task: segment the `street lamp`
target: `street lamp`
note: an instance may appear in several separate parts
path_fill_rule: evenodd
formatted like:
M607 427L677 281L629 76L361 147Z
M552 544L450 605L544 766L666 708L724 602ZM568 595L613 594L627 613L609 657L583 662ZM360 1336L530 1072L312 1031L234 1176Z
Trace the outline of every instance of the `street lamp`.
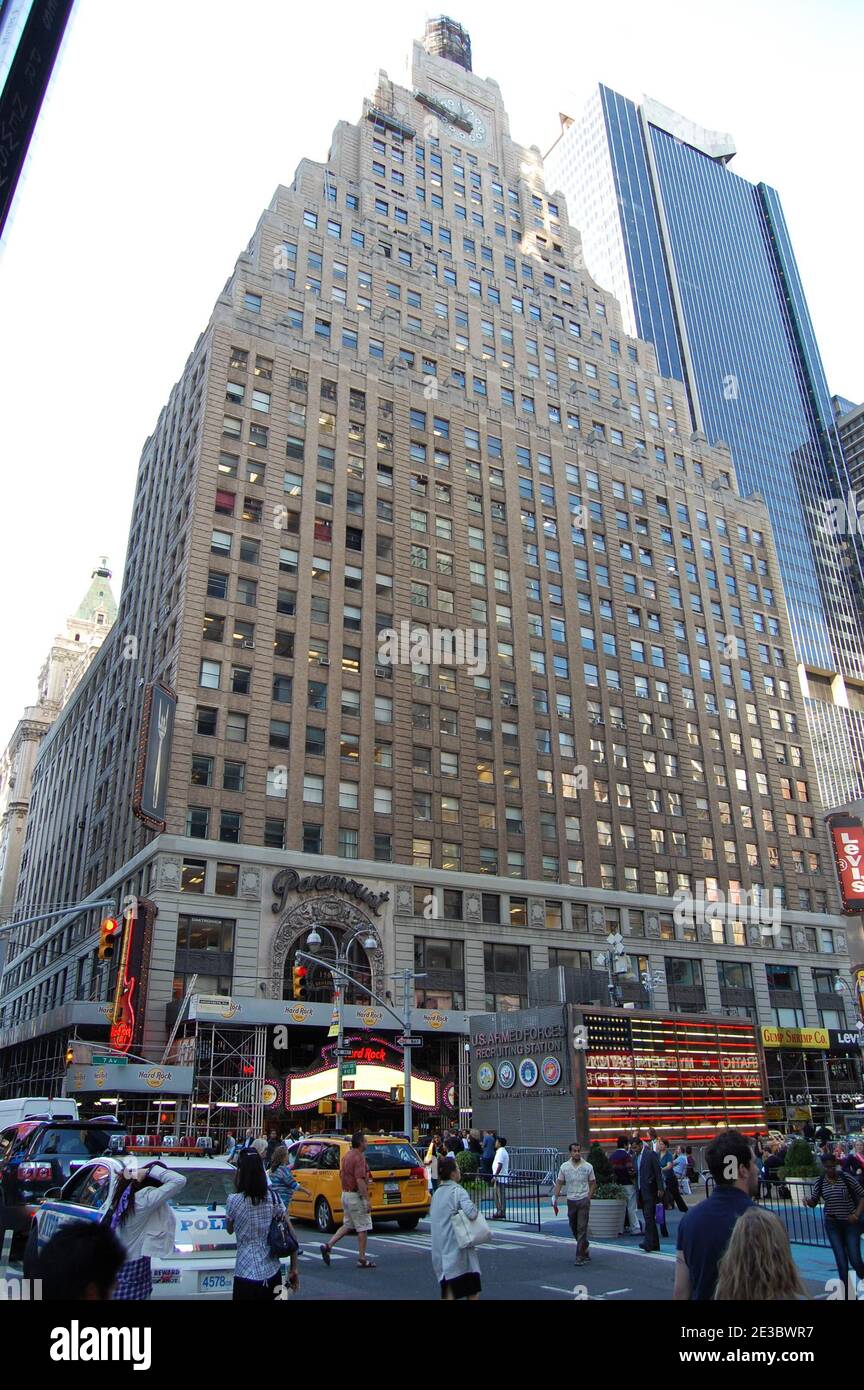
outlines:
M398 973L403 981L403 1011L401 1016L391 1006L387 999L383 999L344 968L350 964L350 948L365 929L366 935L362 942L364 949L368 951L378 948L381 943L370 928L357 928L340 943L328 928L319 923L313 925L306 938L307 943L314 946L321 944L323 930L333 947L335 960L322 959L303 951L296 951L295 959L307 961L327 969L332 976L336 998L338 1028L337 1053L337 1101L343 1099L343 1062L344 1040L343 994L342 981L346 981L378 1003L400 1025L404 1067L403 1125L406 1136L410 1139L412 1134L411 1067L411 1045L408 1041L411 1029L411 985L413 980L422 977L409 969ZM341 1104L337 1108L336 1125L337 1133L342 1131Z
M611 949L605 953L598 953L595 958L596 963L607 970L610 1003L614 1006L621 1005L621 991L616 976L628 973L629 964L624 946L624 938L619 932L612 932L607 938L607 943Z
M344 968L350 965L350 951L355 942L365 933L362 945L367 952L376 949L379 944L377 937L366 927L358 927L340 941L330 929L319 923L313 924L306 938L307 944L315 948L322 944L322 930L326 935L334 951L334 965L325 960L315 961L329 970L333 979L338 1026L337 1050L337 1100L336 1131L342 1132L343 1066L344 1036L342 979L347 979L359 987L359 982L353 979ZM298 958L306 955L302 952L296 952Z
M849 994L857 1013L857 996L846 981L840 975L836 975L834 983L834 991L841 996L844 992ZM856 1027L859 1032L864 1032L864 1020L860 1019L856 1019Z

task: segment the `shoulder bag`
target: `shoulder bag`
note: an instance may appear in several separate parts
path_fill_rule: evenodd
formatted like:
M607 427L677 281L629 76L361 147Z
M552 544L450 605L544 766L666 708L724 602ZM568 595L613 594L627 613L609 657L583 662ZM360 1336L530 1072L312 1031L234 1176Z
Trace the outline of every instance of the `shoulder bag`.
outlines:
M457 1198L451 1214L451 1221L454 1234L457 1244L461 1250L471 1249L492 1241L492 1232L486 1220L479 1211L475 1219L470 1220L459 1204Z
M274 1212L268 1231L267 1242L269 1253L276 1259L290 1257L299 1250L299 1244L293 1232L286 1212L281 1207ZM275 1206L277 1200L274 1195L273 1201Z

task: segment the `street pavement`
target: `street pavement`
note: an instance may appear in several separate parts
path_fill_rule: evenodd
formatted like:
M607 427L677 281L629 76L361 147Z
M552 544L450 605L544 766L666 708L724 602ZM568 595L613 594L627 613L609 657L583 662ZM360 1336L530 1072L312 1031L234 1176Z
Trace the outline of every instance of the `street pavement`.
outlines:
M669 1213L669 1236L658 1253L642 1253L634 1236L592 1243L589 1264L575 1266L575 1245L564 1217L553 1218L550 1211L539 1232L496 1222L492 1243L479 1249L483 1300L604 1301L620 1302L636 1300L663 1301L671 1300L674 1272L677 1213ZM348 1237L333 1250L330 1268L324 1266L319 1253L320 1237L311 1225L299 1222L294 1225L301 1243L299 1300L376 1300L398 1301L435 1300L440 1296L431 1265L428 1221L422 1221L415 1232L374 1231L369 1239L369 1253L378 1265L374 1270L358 1268L356 1238ZM793 1249L811 1296L825 1298L825 1281L835 1276L831 1251L795 1245ZM21 1265L9 1265L2 1272L18 1276Z

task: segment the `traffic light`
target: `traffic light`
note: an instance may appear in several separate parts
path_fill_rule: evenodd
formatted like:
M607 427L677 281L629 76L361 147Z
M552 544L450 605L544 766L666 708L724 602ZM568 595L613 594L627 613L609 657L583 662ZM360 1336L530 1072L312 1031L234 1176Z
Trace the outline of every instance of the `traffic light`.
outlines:
M71 1042L66 1046L65 1057L65 1063L67 1067L72 1065L75 1061L75 1048Z
M404 1086L401 1085L390 1088L390 1098L392 1103L404 1103L405 1093Z
M308 972L307 967L300 965L294 965L292 969L292 997L296 1000L306 1000L308 996L307 980Z
M98 957L100 961L110 960L114 953L116 942L121 932L121 923L119 919L114 917L107 917L101 922L98 950Z

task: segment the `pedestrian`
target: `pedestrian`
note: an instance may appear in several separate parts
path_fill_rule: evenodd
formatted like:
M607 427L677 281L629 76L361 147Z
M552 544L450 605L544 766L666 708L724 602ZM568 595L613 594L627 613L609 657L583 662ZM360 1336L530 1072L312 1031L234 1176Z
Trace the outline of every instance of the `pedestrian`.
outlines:
M433 1194L437 1188L438 1182L438 1167L441 1144L440 1136L436 1131L431 1137L425 1154L424 1163L427 1171L428 1183Z
M263 1127L260 1132L247 1146L257 1152L266 1168L266 1165L269 1142L266 1130ZM254 1130L250 1132L254 1135Z
M60 1227L43 1248L38 1258L36 1278L41 1281L41 1298L45 1301L107 1301L112 1298L118 1275L126 1257L125 1248L108 1226L84 1221L75 1221Z
M685 1151L687 1162L687 1175L688 1181L691 1187L698 1185L699 1177L693 1156L693 1152L692 1145L685 1145Z
M479 1158L481 1157L483 1150L482 1138L479 1130L472 1128L469 1132L467 1145L468 1151L474 1154Z
M238 1160L234 1192L226 1203L226 1231L236 1236L236 1258L232 1297L234 1301L272 1301L282 1283L280 1259L271 1253L268 1237L274 1216L284 1211L280 1198L269 1187L264 1163L255 1149L243 1151ZM296 1292L299 1288L296 1249L290 1257L289 1287Z
M753 1203L735 1223L725 1252L719 1261L714 1299L718 1301L789 1301L809 1297L793 1258L788 1234L783 1224L775 1214Z
M509 1183L510 1171L510 1159L505 1137L498 1136L495 1140L495 1154L493 1159L492 1174L496 1210L492 1219L504 1220L506 1216L506 1188Z
M643 1234L643 1229L639 1220L635 1178L635 1163L629 1148L627 1136L618 1136L617 1147L610 1156L613 1177L627 1203L625 1233L634 1234Z
M656 1251L660 1249L656 1217L657 1204L662 1201L664 1187L662 1171L656 1154L647 1140L636 1139L632 1146L636 1163L636 1185L638 1202L642 1212L644 1227L644 1239L638 1247L647 1252Z
M223 1155L228 1162L233 1162L235 1154L240 1147L234 1134L230 1132L226 1135L226 1141Z
M267 1141L267 1146L265 1158L265 1165L268 1169L272 1162L273 1155L282 1142L276 1130L271 1128Z
M119 1274L113 1296L114 1300L147 1300L152 1292L151 1257L173 1255L176 1237L176 1222L169 1204L186 1185L186 1177L157 1159L143 1166L127 1166L118 1182L113 1199L110 1226L124 1247L126 1258Z
M342 1161L341 1170L342 1201L344 1217L342 1225L328 1242L318 1247L325 1265L330 1266L332 1248L349 1233L356 1232L358 1240L358 1268L376 1268L375 1262L366 1255L368 1232L372 1229L371 1208L370 1171L365 1157L366 1137L361 1131L352 1134L351 1147Z
M290 1208L291 1200L298 1190L306 1190L301 1188L287 1162L288 1156L287 1146L283 1142L278 1145L272 1156L267 1175L271 1189L280 1199L287 1212Z
M681 1195L691 1195L688 1159L684 1145L679 1145L676 1150L672 1165Z
M493 1130L485 1130L483 1134L479 1172L484 1177L491 1180L495 1153L495 1135Z
M674 1169L674 1157L668 1142L665 1138L660 1138L658 1145L658 1156L664 1180L664 1208L671 1209L673 1205L677 1207L679 1211L686 1213L688 1209L680 1192L677 1176Z
M561 1164L552 1194L552 1205L554 1213L558 1216L558 1198L563 1187L566 1192L568 1222L577 1245L576 1265L581 1266L590 1260L588 1234L587 1236L591 1200L597 1185L593 1166L582 1157L581 1146L576 1142L569 1145L569 1160Z
M708 1301L714 1297L718 1266L739 1217L752 1206L759 1187L758 1164L747 1139L740 1132L731 1129L720 1132L705 1148L705 1161L716 1186L711 1196L688 1211L679 1224L673 1298L677 1300Z
M470 1222L478 1219L478 1209L461 1186L461 1175L455 1160L444 1157L439 1164L439 1183L433 1196L430 1210L431 1252L433 1267L441 1289L441 1298L446 1301L463 1300L478 1301L481 1290L478 1255L473 1247L461 1248L457 1240L453 1224L453 1216L460 1209Z
M864 1178L864 1142L858 1141L851 1148L841 1165L843 1170L860 1181Z
M843 1284L847 1299L853 1286L849 1272L851 1266L859 1280L864 1281L864 1262L861 1255L861 1220L864 1215L864 1187L858 1179L840 1169L834 1153L825 1156L823 1174L817 1179L805 1204L815 1208L821 1199L824 1207L824 1227L833 1253L838 1274ZM858 1293L858 1297L864 1297L864 1286Z

